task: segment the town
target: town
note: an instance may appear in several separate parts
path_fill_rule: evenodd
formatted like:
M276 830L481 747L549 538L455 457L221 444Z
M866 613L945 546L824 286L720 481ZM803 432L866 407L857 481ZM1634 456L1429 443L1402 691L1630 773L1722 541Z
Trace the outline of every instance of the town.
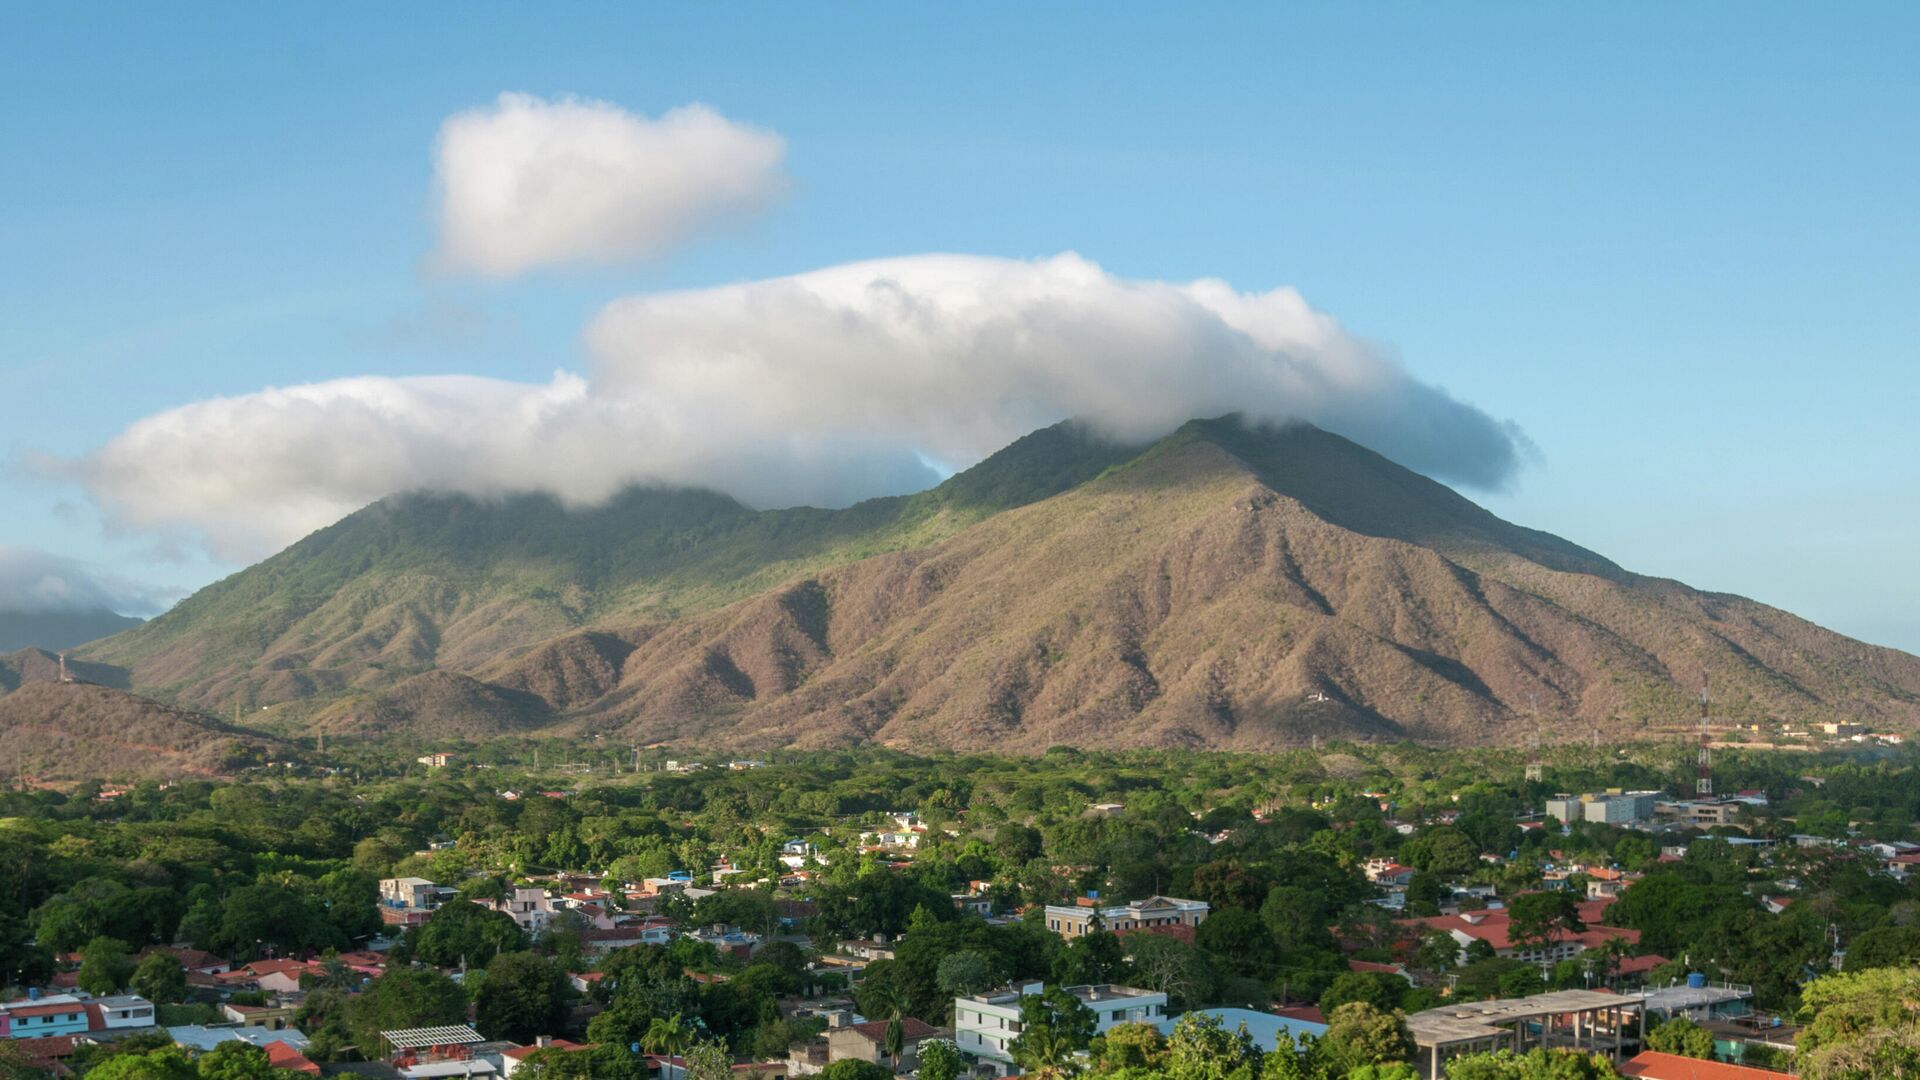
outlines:
M1526 754L1354 746L1275 755L1050 753L1038 759L916 757L878 752L659 762L582 772L556 751L537 768L492 745L296 769L266 765L238 783L147 783L9 792L0 842L6 900L0 1022L0 1066L8 1076L581 1076L627 1078L1125 1075L1292 1077L1849 1077L1875 1001L1920 988L1915 760L1904 747L1702 753L1655 746Z

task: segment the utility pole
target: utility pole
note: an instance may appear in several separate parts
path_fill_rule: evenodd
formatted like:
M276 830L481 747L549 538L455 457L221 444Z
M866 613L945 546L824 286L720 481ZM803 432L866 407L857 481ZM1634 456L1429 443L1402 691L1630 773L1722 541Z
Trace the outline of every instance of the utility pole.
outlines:
M1701 798L1711 797L1713 793L1709 723L1709 696L1707 686L1703 681L1700 704L1697 763L1696 795Z

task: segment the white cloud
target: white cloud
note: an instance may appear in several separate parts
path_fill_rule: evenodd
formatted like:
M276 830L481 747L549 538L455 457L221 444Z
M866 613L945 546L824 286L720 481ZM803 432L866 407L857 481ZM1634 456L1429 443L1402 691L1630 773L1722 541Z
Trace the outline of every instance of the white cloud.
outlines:
M538 267L577 263L608 263L656 257L712 226L758 212L784 190L784 140L777 134L731 121L707 106L695 104L671 110L652 120L607 103L570 98L554 101L506 92L491 106L458 114L443 122L435 154L440 244L432 263L443 270L504 279Z
M926 458L962 468L1029 431L1067 417L1082 417L1121 437L1150 439L1193 417L1239 412L1261 419L1305 418L1440 478L1493 487L1512 477L1526 448L1517 430L1421 381L1288 289L1244 294L1217 280L1177 283L1118 278L1074 254L1033 261L934 255L844 265L786 278L624 299L610 304L588 328L591 378L561 373L544 385L469 377L346 379L195 403L139 421L88 458L67 464L117 525L196 535L223 558L255 558L392 491L427 488L487 494L538 488L579 503L600 500L632 481L713 486L753 505L833 505L924 486L934 479Z
M0 611L37 613L110 611L132 615L151 615L163 609L172 599L172 594L94 569L79 561L32 548L0 544Z

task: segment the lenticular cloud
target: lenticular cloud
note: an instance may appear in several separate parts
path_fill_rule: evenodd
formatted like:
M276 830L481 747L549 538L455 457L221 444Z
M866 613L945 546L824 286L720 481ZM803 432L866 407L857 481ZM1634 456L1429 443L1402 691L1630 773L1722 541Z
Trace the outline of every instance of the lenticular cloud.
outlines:
M882 260L715 288L634 296L609 304L586 330L591 372L533 383L466 377L346 379L194 403L141 420L71 469L119 524L197 535L220 558L253 559L390 492L425 488L487 494L540 489L577 504L597 501L634 482L714 487L755 506L836 505L930 485L941 468L963 468L1034 428L1076 416L1119 438L1150 439L1193 417L1238 412L1260 420L1302 419L1335 430L1437 478L1483 487L1502 485L1519 467L1526 445L1516 428L1413 378L1402 367L1285 288L1245 294L1218 280L1177 283L1119 278L1074 254L1032 261L938 254Z

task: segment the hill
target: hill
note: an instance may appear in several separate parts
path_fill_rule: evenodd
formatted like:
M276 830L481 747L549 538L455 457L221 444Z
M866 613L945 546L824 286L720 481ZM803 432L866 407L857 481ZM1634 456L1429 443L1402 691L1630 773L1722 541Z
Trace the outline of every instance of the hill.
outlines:
M259 759L275 742L254 733L238 731L202 715L167 706L126 691L85 683L33 682L0 698L0 775L10 781L21 775L42 783L86 779L159 778L219 775Z
M1068 424L1038 432L930 492L838 510L751 511L711 493L634 491L598 510L570 510L536 497L493 502L420 495L383 502L198 595L153 622L85 650L86 658L128 668L136 687L204 707L307 699L306 722L329 730L473 733L544 729L745 747L878 741L903 747L982 746L1034 751L1056 743L1266 748L1326 736L1405 738L1448 744L1518 742L1540 721L1563 738L1683 720L1704 678L1727 715L1920 725L1920 658L1855 642L1753 601L1634 574L1571 542L1505 522L1450 490L1337 436L1303 425L1258 430L1216 419L1194 422L1148 448L1112 446Z
M0 655L0 697L30 682L57 682L60 676L60 660L56 654L39 648L31 648ZM87 662L69 657L66 664L69 676L81 681L123 689L131 688L128 676L124 670L109 665Z
M82 612L48 612L0 611L0 654L28 648L38 648L56 652L113 635L141 624L141 619L103 610Z

